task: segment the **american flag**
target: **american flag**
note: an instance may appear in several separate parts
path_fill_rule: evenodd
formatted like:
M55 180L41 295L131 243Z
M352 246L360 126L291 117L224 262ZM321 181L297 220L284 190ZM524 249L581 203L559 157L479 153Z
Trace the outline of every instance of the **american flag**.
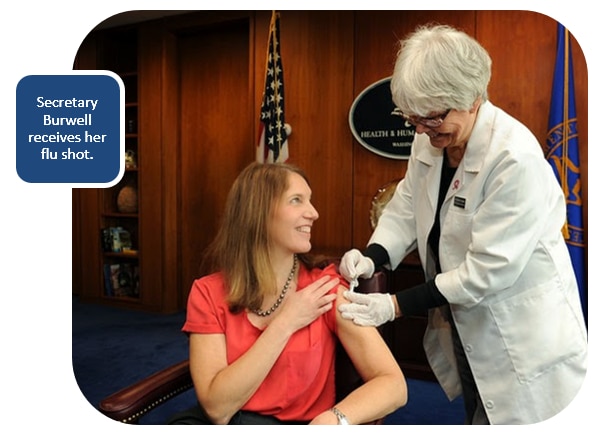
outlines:
M268 42L268 51L266 59L266 70L265 85L261 109L258 144L256 158L257 162L285 162L289 157L287 138L291 128L285 124L284 103L284 87L282 61L280 54L280 15L273 10L270 26Z

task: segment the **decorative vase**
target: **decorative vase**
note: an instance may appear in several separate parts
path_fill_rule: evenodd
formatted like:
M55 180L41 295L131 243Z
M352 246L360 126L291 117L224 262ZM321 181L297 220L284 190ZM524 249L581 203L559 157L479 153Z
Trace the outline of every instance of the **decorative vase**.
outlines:
M117 208L120 213L137 213L138 209L138 201L137 190L135 187L127 185L122 188L119 192L117 198Z

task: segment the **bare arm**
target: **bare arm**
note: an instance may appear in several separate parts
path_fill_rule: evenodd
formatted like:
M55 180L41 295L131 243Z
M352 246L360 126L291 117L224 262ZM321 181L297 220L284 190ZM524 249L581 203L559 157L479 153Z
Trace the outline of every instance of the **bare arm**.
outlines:
M407 403L407 388L405 378L394 357L376 328L355 325L352 321L343 319L337 311L337 322L339 339L365 383L335 405L347 418L350 424L361 424L379 419ZM321 414L313 420L311 424L337 424L337 419L333 413L328 411ZM345 289L340 286L336 306L348 301L341 295Z
M331 279L326 275L299 292L289 295L276 315L249 350L228 366L226 351L226 340L224 334L190 334L190 368L197 396L208 417L216 424L227 424L233 415L247 402L264 380L283 350L290 337L294 332L307 325L324 313L332 308L334 296L327 293L339 282L338 278Z

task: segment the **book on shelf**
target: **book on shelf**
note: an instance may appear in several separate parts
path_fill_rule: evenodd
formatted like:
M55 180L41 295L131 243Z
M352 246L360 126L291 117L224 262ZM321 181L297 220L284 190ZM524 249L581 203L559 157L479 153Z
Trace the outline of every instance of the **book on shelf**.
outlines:
M109 227L101 230L102 248L104 252L125 252L131 254L135 254L136 252L132 247L132 242L131 233L127 230L120 226L116 227Z
M111 274L111 265L107 263L103 266L104 279L105 295L106 296L113 296L113 290Z
M129 263L108 263L104 265L105 293L106 296L124 297L139 297L139 282L138 265Z
M132 243L131 236L130 232L126 230L121 227L118 227L118 232L120 251L132 250Z
M103 252L113 252L112 236L110 228L103 228L101 231L101 244Z
M140 296L139 287L140 283L139 268L138 264L134 264L133 267L133 295L134 297L138 297Z

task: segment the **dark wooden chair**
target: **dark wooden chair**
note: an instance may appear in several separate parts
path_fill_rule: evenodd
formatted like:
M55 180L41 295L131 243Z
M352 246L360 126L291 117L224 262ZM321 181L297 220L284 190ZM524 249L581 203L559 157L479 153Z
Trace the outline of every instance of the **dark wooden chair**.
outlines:
M159 371L112 394L102 400L99 405L100 412L114 420L125 423L138 423L140 418L167 401L193 388L192 379L189 370L189 360L184 360ZM363 383L343 348L339 345L337 349L336 364L336 385L337 399L341 398ZM385 272L377 272L371 279L361 279L356 291L365 293L376 292L386 292L387 282Z

